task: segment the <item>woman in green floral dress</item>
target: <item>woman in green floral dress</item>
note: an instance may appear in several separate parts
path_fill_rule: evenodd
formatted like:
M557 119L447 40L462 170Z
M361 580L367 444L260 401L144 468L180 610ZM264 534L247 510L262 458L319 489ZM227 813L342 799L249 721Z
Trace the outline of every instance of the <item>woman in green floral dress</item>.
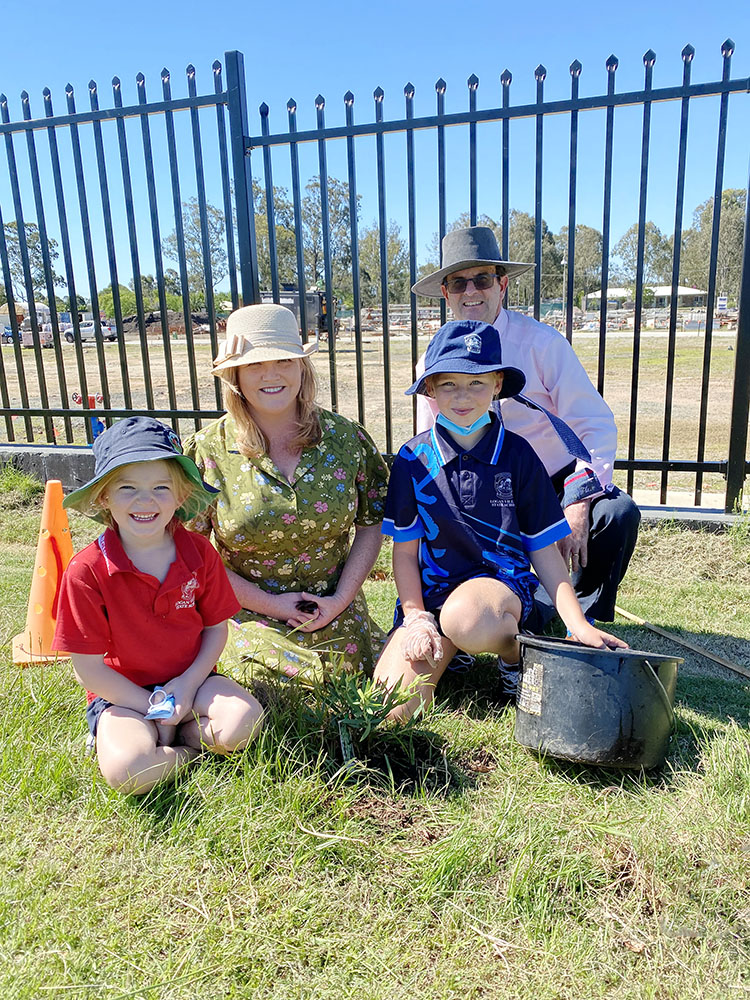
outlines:
M383 634L369 616L361 586L373 566L381 545L381 526L387 483L387 468L374 443L359 424L316 406L314 370L308 356L317 346L302 346L294 314L278 305L253 305L235 311L228 320L226 337L213 371L222 379L226 414L184 441L185 452L196 462L206 482L221 491L215 504L189 526L194 530L213 537L243 611L238 615L222 661L226 666L244 664L246 674L269 673L308 677L321 672L324 663L334 657L353 668L371 670L383 641Z

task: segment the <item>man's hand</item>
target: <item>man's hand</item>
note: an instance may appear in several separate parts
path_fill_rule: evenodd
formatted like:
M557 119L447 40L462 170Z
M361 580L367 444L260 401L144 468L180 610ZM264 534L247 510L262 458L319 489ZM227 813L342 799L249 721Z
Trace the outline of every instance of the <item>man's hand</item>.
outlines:
M565 508L564 512L571 530L571 534L559 540L557 546L569 571L573 573L587 565L587 553L589 530L589 520L590 500L584 500L571 504Z

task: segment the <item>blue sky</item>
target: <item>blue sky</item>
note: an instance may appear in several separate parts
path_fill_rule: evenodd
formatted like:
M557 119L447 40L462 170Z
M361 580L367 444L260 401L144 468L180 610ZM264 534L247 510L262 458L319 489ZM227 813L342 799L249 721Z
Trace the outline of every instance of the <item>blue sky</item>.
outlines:
M28 90L34 115L42 116L41 88L50 87L56 111L64 111L66 83L75 87L79 111L88 107L88 80L98 81L103 108L111 102L111 76L122 78L125 103L136 103L134 76L143 71L151 99L158 95L162 66L171 69L174 96L185 95L184 69L189 62L196 66L199 92L212 91L211 63L231 48L244 52L252 134L259 132L257 109L262 100L270 105L272 130L285 130L287 98L297 99L299 128L314 125L314 97L321 92L327 99L327 124L343 123L343 92L353 90L357 121L373 120L372 90L379 85L385 90L385 117L403 117L403 86L408 80L416 86L415 114L434 113L434 83L440 75L447 81L446 110L467 107L466 77L475 72L480 78L478 107L496 106L500 99L499 74L507 67L513 73L512 104L528 103L535 97L534 67L543 62L547 70L546 99L570 95L570 61L582 61L581 95L606 91L605 59L613 52L619 59L617 91L643 87L643 52L652 47L657 55L654 86L678 85L682 75L681 48L687 43L694 44L693 82L720 79L722 42L730 36L736 44L732 76L750 76L750 8L745 0L617 4L542 2L510 5L477 0L470 5L443 2L405 4L390 0L375 5L346 2L266 4L229 2L210 4L169 0L100 5L39 1L30 12L17 3L4 10L0 88L8 97L12 117L20 117L19 93ZM678 108L654 108L653 163L648 215L667 233L673 225ZM692 102L686 201L686 225L695 206L713 193L718 100ZM614 239L636 218L640 113L625 108L616 118ZM578 221L601 228L603 114L582 115ZM559 116L546 125L544 215L555 232L567 222L567 117ZM747 186L750 100L739 94L730 104L725 187ZM513 123L512 205L533 212L533 124ZM417 141L417 156L425 175L418 192L418 245L421 258L436 227L433 136ZM466 129L449 129L448 219L468 208ZM480 211L499 216L496 162L499 131L480 132ZM388 214L406 228L403 140L403 135L387 140ZM375 220L374 144L358 146L358 179L365 225ZM4 158L0 155L0 203L6 223L12 216ZM289 185L288 153L274 158L275 184ZM344 177L343 149L331 151L330 174ZM313 146L303 152L303 174L317 172ZM35 218L28 184L24 189L24 215ZM143 194L134 156L136 199ZM122 271L127 280L127 246L122 247ZM188 168L182 195L192 194ZM94 241L102 241L101 228L94 219ZM260 157L255 158L255 172L262 177ZM116 228L124 217L115 205ZM22 160L23 146L16 139L16 153Z

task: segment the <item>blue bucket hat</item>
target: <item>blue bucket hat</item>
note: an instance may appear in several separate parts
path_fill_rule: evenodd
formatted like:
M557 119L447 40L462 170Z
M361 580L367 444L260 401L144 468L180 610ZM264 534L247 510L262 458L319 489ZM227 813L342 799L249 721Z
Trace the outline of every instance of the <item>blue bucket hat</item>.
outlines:
M505 377L498 397L503 398L517 395L522 392L526 382L525 376L517 367L503 366L499 334L493 325L471 320L449 321L438 330L428 347L425 356L425 372L404 394L410 395L415 393L426 395L425 382L428 376L440 373L459 373L474 374L494 372L502 372Z
M212 503L218 491L204 482L195 463L183 454L179 437L172 429L151 417L141 416L131 416L117 422L97 437L93 445L95 464L94 476L90 481L67 496L63 502L63 507L77 509L99 521L106 522L103 513L90 506L90 490L107 475L122 466L134 463L161 460L176 460L194 487L191 497L174 513L181 520L189 520Z

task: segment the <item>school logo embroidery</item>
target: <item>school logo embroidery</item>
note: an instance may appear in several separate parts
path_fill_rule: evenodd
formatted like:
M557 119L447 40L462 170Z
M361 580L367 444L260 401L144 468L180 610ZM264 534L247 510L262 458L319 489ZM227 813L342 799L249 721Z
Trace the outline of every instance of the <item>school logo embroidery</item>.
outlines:
M177 610L194 608L195 604L195 592L198 587L198 579L194 576L182 585L182 591L181 598L176 602L175 607Z
M494 478L495 498L490 501L492 506L501 507L509 507L514 506L512 479L509 473L497 473Z
M172 448L176 453L180 454L182 453L182 449L180 440L177 434L172 430L168 428L167 434L167 438L169 443Z
M464 340L466 348L469 353L481 353L482 344L480 336L474 332L465 336Z

